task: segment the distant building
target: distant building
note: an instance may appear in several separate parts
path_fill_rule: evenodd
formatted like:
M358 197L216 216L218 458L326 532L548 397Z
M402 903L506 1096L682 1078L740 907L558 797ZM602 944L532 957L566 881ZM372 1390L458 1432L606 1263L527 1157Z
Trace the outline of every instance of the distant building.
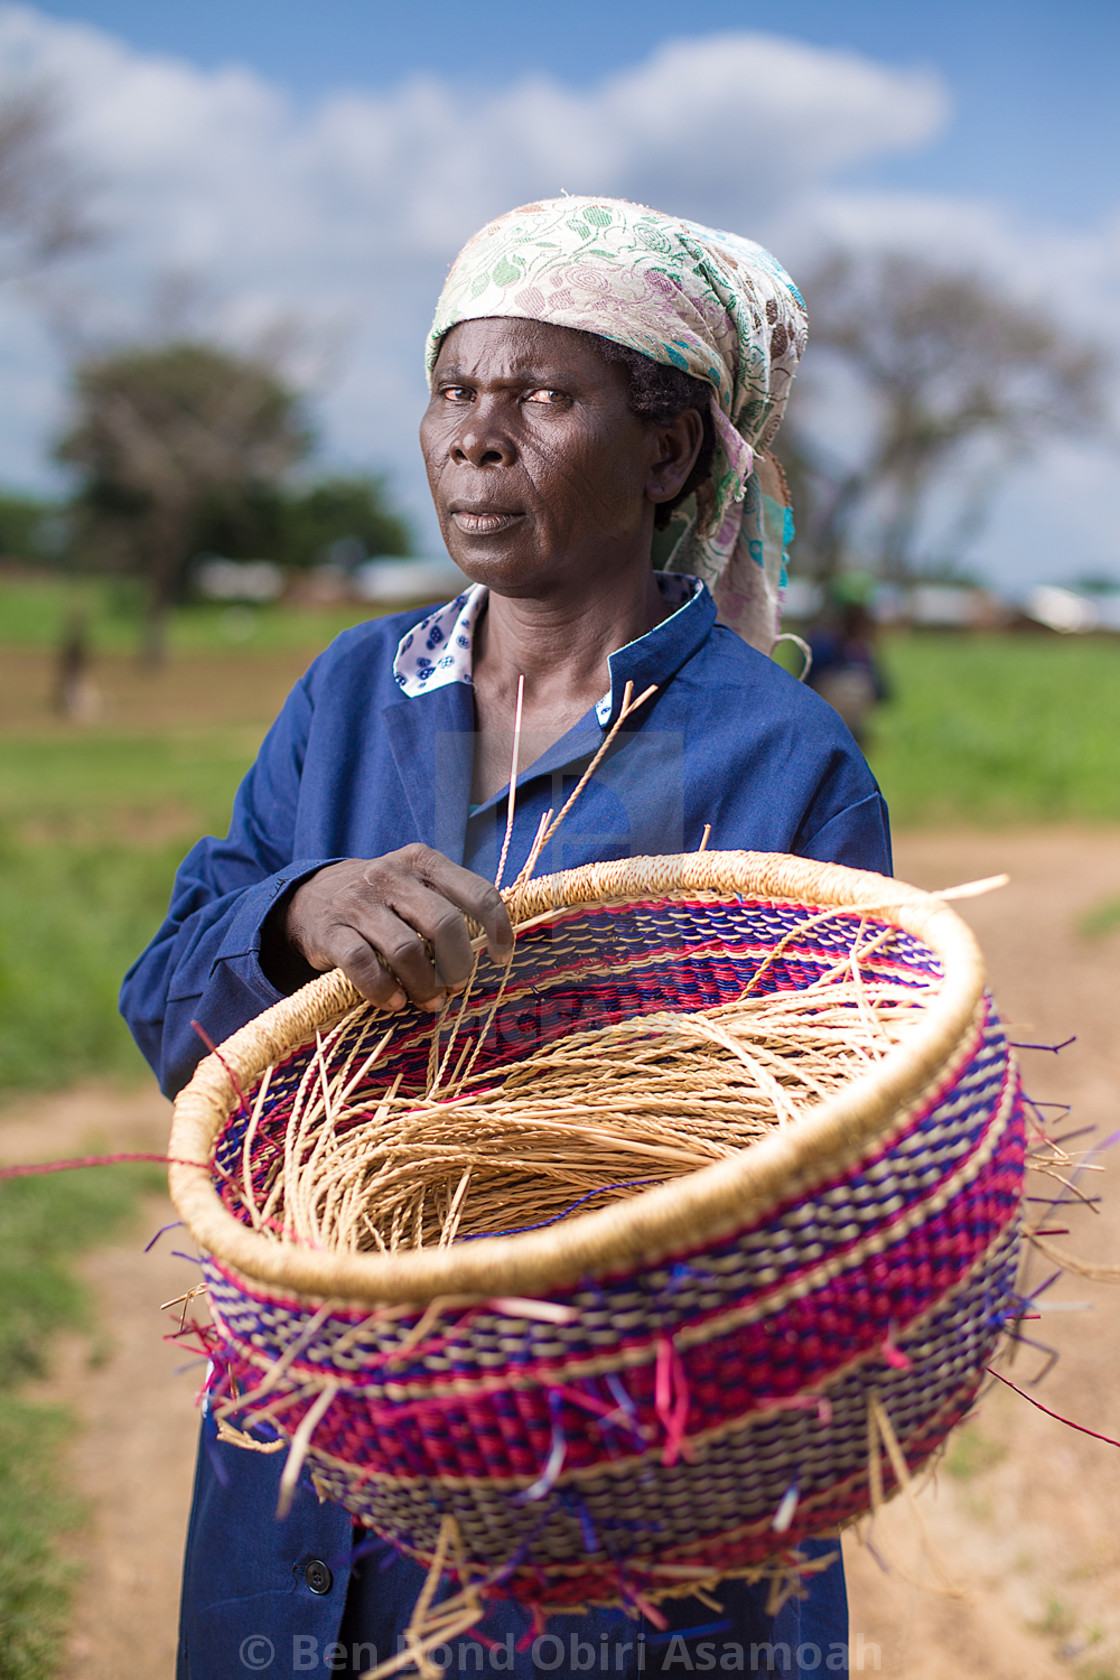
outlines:
M864 603L878 624L887 627L969 631L1035 627L1062 634L1107 633L1120 634L1120 587L1070 587L1051 584L1040 585L1006 596L978 585L918 581L908 585L879 584L869 588ZM796 625L809 625L822 620L829 605L829 593L813 579L791 578L784 597L783 618Z
M261 605L276 601L285 589L286 577L283 567L269 560L233 560L209 554L198 561L193 572L194 589L203 599L228 603Z
M1120 589L1084 591L1053 585L1043 585L1034 588L1026 596L1022 604L1024 615L1031 620L1054 631L1065 634L1082 634L1094 631L1120 633Z

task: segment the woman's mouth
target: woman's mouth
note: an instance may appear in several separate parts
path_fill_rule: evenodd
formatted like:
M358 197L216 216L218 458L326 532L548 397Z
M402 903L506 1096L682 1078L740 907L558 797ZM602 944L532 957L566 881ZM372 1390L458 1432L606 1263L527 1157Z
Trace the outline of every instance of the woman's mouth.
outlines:
M464 534L492 535L509 528L523 516L520 512L495 509L474 509L466 507L453 507L450 511L450 517L454 525Z

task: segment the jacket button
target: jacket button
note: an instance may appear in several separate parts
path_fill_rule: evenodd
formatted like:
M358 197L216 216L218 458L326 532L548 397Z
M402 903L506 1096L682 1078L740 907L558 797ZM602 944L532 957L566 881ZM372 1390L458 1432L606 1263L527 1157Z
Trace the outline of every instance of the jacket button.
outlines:
M324 1595L330 1592L333 1584L333 1575L326 1563L319 1559L313 1558L308 1560L304 1572L307 1585L311 1592L317 1595Z

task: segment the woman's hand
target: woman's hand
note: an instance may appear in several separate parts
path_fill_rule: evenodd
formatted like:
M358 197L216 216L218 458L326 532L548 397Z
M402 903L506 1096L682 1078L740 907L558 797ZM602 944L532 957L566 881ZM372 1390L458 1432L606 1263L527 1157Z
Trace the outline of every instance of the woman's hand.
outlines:
M407 999L427 1010L440 1009L448 994L463 990L475 963L464 915L470 915L485 931L489 953L496 962L509 961L514 941L510 920L500 895L490 883L423 844L413 844L376 859L353 859L327 866L301 884L279 910L261 959L270 973L291 978L293 956L315 972L340 968L369 1002L390 1012L404 1008Z

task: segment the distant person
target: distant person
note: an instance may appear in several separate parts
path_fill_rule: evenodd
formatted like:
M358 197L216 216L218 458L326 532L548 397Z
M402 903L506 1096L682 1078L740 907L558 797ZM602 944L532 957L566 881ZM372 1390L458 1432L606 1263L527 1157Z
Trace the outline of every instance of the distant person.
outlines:
M84 614L75 611L68 618L57 647L55 657L55 678L52 699L53 710L69 722L83 724L95 722L100 714L100 695L91 675L92 660L88 624Z
M876 706L890 698L890 690L875 650L876 624L866 599L839 596L828 621L809 634L808 643L812 656L812 664L806 680L809 686L833 707L863 750L867 745L869 719Z

